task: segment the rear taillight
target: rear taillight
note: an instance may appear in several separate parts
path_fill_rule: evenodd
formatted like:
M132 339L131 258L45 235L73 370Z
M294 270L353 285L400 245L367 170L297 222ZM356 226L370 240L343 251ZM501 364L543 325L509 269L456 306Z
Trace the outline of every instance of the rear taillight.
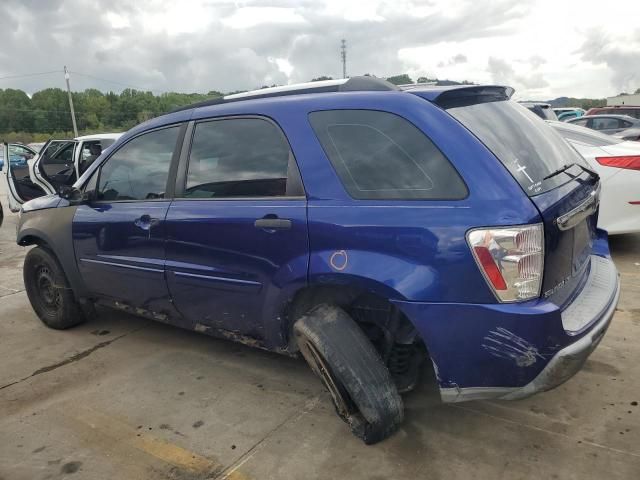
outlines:
M544 259L543 243L544 239L542 224L472 230L467 233L467 240L477 264L497 298L502 302L511 302L528 300L539 296L542 282Z
M596 157L596 161L601 165L611 167L626 169L636 170L640 170L640 156L612 156L610 157Z

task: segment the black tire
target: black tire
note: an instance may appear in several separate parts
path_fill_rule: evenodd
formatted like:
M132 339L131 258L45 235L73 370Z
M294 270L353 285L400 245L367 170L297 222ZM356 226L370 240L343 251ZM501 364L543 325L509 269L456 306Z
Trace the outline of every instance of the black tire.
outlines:
M35 247L28 252L25 258L23 270L24 282L27 294L33 309L44 324L53 329L66 329L77 325L85 321L85 316L71 289L61 266L53 254L41 247Z
M294 334L301 353L314 372L320 377L331 396L338 415L350 426L353 433L367 444L372 444L383 440L396 431L403 419L404 413L403 402L385 365L370 341L352 318L340 307L324 304L316 307L294 323Z

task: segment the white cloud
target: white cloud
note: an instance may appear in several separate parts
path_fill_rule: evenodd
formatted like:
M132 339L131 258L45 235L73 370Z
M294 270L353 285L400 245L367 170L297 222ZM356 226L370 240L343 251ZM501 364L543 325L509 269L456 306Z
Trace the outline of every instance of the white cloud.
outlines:
M407 72L415 79L422 76L474 81L508 83L516 88L518 98L550 99L561 95L602 97L640 88L640 24L640 3L626 2L623 15L619 9L605 9L594 0L245 0L236 2L231 0L116 0L88 2L84 0L4 0L0 4L0 18L4 18L3 47L0 51L0 77L14 74L53 70L68 64L72 70L156 91L225 91L253 88L268 84L307 81L320 75L341 76L340 39L347 38L349 75L371 73L383 77ZM60 84L60 78L43 76L1 81L0 88L22 88L29 92ZM119 85L84 77L74 77L73 88L121 89Z
M270 24L305 23L305 18L296 13L294 9L290 8L274 7L242 7L237 10L231 15L221 21L224 25L237 29L249 28L263 24Z

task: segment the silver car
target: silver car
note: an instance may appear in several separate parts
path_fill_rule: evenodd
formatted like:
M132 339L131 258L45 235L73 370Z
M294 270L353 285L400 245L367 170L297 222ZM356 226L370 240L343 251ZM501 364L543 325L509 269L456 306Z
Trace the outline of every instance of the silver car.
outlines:
M630 116L624 115L588 115L566 121L571 124L589 128L607 134L613 134L629 128L640 127L640 120Z

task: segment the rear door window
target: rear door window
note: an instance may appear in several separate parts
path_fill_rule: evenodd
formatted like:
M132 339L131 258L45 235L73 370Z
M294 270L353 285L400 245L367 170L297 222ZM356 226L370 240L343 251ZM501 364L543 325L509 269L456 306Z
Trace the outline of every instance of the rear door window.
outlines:
M493 101L449 108L448 112L466 127L493 152L530 196L536 195L552 189L568 181L570 177L566 175L556 175L550 178L545 177L565 165L584 162L577 152L565 142L561 136L546 122L542 122L530 115L526 108L513 101Z
M615 129L619 128L619 123L618 119L614 118L592 118L592 128L596 130L602 130Z
M264 119L254 118L238 118L202 122L196 125L190 154L185 192L180 196L187 198L275 197L302 196L303 192L296 164L285 137L276 125Z
M394 114L379 111L359 110L332 110L313 112L309 116L311 124L323 148L349 194L355 199L461 199L467 197L467 188L460 176L448 160L422 132L408 121Z

